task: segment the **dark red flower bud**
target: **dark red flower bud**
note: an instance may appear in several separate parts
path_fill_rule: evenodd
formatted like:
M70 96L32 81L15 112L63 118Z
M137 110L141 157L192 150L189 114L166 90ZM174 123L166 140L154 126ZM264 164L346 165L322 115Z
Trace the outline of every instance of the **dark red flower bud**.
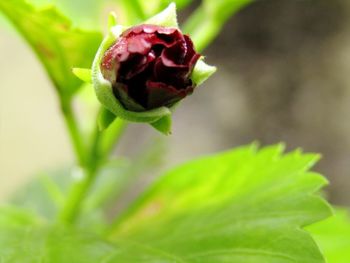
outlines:
M194 67L200 56L194 49L192 41L187 35L183 35L177 28L171 28L153 25L140 25L131 28L121 34L117 42L106 51L101 63L101 70L104 77L112 83L114 94L127 110L138 111L147 110L163 106L170 106L192 93L195 85L190 78Z

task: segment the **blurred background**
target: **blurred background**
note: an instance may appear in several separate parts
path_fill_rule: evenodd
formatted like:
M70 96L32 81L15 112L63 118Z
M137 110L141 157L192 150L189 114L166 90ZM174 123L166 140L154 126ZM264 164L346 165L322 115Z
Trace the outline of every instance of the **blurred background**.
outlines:
M350 205L350 86L350 0L260 0L243 9L226 24L222 33L204 53L209 63L218 66L218 72L191 96L185 99L174 115L173 135L162 140L168 145L163 162L164 169L192 158L256 141L263 145L285 142L288 150L300 147L309 152L319 152L324 156L315 169L327 176L331 183L327 189L329 197L335 204ZM45 170L71 163L74 158L52 86L32 51L13 29L1 17L0 22L0 201L9 196L14 190ZM105 25L106 21L103 15L118 7L112 0L105 1L31 0L37 4L54 3L67 14L76 18L77 24L87 27L96 27L95 18ZM132 155L153 142L158 135L146 125L132 124L129 128L116 154ZM198 3L194 2L180 14L180 21L184 21Z

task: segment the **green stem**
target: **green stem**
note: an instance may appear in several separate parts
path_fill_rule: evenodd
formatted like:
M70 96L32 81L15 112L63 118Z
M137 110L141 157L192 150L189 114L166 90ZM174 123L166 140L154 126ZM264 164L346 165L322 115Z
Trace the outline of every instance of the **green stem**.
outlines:
M65 205L58 218L64 223L74 223L79 214L81 210L82 201L86 195L92 184L96 176L96 170L86 171L82 170L82 178L77 178L77 180L72 187L68 196L66 200Z
M87 156L86 161L81 164L80 169L82 169L78 175L75 182L72 186L60 215L59 216L60 220L65 223L73 223L81 210L82 202L92 185L98 172L99 160L98 146L100 141L100 133L97 127L96 127L93 134L91 146Z
M128 124L126 121L119 118L117 118L104 132L103 137L101 142L100 153L101 156L108 157L114 148L116 144L118 144L119 141Z
M107 159L116 143L118 142L126 126L126 122L122 120L118 120L111 124L111 126L104 132L99 131L97 124L92 135L90 149L88 153L88 157L81 167L82 170L76 181L72 186L63 208L59 216L60 220L65 223L74 223L82 209L83 201L94 183L102 162Z
M61 104L61 106L65 122L68 130L75 155L80 166L83 166L85 162L85 147L83 143L81 133L79 130L77 122L72 109L71 101L67 98L66 100L62 99Z

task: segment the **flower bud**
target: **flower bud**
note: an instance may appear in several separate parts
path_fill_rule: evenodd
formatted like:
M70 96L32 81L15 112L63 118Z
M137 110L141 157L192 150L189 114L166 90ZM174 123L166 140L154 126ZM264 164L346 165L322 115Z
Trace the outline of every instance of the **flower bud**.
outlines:
M194 67L200 56L194 49L192 41L187 35L183 35L178 28L144 24L130 28L121 34L117 41L105 52L100 65L103 77L112 84L113 92L115 96L127 110L136 111L141 111L153 109L163 106L170 107L188 95L192 93L195 87L195 83L191 79L191 75Z
M101 129L105 129L116 117L132 122L148 123L163 134L171 134L171 117L177 103L182 99L193 92L194 88L202 83L216 71L215 67L207 65L202 57L195 51L193 43L189 37L182 34L178 27L175 4L171 3L166 9L150 18L142 24L130 28L117 24L116 17L112 12L109 17L109 31L100 46L95 56L91 70L82 68L74 68L73 72L77 77L86 82L92 83L97 97L103 107L98 122Z

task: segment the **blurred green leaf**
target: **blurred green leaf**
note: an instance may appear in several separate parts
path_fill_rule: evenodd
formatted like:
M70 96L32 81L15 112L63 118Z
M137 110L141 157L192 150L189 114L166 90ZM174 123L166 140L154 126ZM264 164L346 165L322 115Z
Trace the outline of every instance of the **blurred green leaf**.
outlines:
M38 176L27 185L17 191L15 195L8 201L18 207L39 215L44 219L50 221L55 221L58 213L64 203L72 183L79 178L79 168L67 167L43 173ZM85 201L85 205L83 213L79 219L77 226L88 228L90 233L100 233L104 231L106 227L105 204L106 199L110 201L106 195L109 193L112 197L111 191L115 194L123 184L126 179L125 177L129 175L130 163L125 160L119 159L114 159L103 166L100 171L97 178L96 183L89 193Z
M77 0L71 1L73 0L27 0L27 2L36 6L54 5L60 10L68 17L69 17L72 21L74 17L74 24L80 27L89 28L100 29L101 25L104 21L102 21L101 16L104 6L111 0Z
M17 211L16 213L32 219L27 221L14 221L13 212L9 213L3 213L4 208L0 208L0 256L1 263L118 263L132 263L149 262L158 253L155 251L149 251L147 247L139 246L125 242L116 245L104 240L97 236L88 232L88 227L84 230L57 225L35 224L36 219L35 216L28 214L24 211ZM165 259L170 259L165 255L160 256ZM13 210L17 208L5 208L11 210ZM161 262L169 262L171 261L158 261ZM6 220L1 220L6 216Z
M303 262L312 263L325 262L314 241L308 233L301 228L324 218L331 214L328 205L317 193L320 188L325 185L326 180L318 174L308 171L319 157L313 154L302 154L299 150L282 156L283 146L276 146L257 150L255 146L251 146L189 162L167 173L137 201L119 221L113 234L114 245L91 233L91 228L88 223L75 229L58 226L48 226L41 220L25 212L6 208L4 213L0 208L0 257L3 263L19 262L24 263L48 262L53 263L90 263L103 262L107 263L122 262L136 263L141 262L199 262L203 263L222 262L248 263L252 262L276 263Z
M307 170L317 161L318 156L314 154L302 154L299 150L282 156L283 147L279 145L258 150L253 146L243 148L190 162L167 173L152 187L115 223L112 237L148 248L154 255L145 262L233 262L237 263L260 262L277 263L288 262L305 262L310 263L325 262L310 234L300 228L330 216L330 207L316 192L328 182L323 177ZM133 255L133 262L143 262L143 255Z
M103 207L110 207L115 205L115 201L130 191L131 192L135 192L134 186L140 177L145 177L150 173L155 173L160 167L164 161L165 151L166 151L163 139L161 137L150 141L144 146L136 156L128 160L119 160L116 164L116 161L112 161L107 164L103 176L98 178L99 181L95 187L95 189L88 197L85 203L85 210L90 211Z
M99 32L85 31L74 28L69 20L61 14L53 7L49 7L42 9L36 9L31 5L22 0L12 0L10 1L0 1L0 11L2 11L31 46L46 69L55 87L64 95L69 95L75 92L81 85L81 81L72 74L72 68L76 66L90 68L95 54L102 37Z
M66 167L64 168L58 169L39 174L37 177L22 188L18 190L14 196L9 200L12 204L32 211L49 220L54 220L66 197L72 183L79 178L79 168L75 167ZM124 180L127 175L130 168L130 163L123 159L115 159L110 161L101 168L95 185L91 190L86 202L88 203L97 196L101 196L101 191L106 191L105 187L109 189L112 187L117 190L119 183ZM89 210L90 214L93 211Z
M86 198L84 202L83 214L80 218L79 223L80 226L89 226L90 232L98 232L105 227L106 218L104 214L107 209L115 204L115 200L127 191L131 187L140 176L144 176L150 172L154 172L161 164L163 160L165 148L161 140L152 140L140 150L140 153L135 157L128 159L115 158L105 163L101 169L96 179L96 182ZM17 191L15 195L9 200L10 203L39 215L47 220L55 220L58 211L61 207L68 193L70 184L79 177L77 168L69 167L53 170L40 174L29 183Z
M209 0L202 0L202 4L192 14L183 26L183 30L185 33L190 35L197 49L197 50L201 51L207 47L215 38L220 32L226 21L244 7L255 1L253 0L219 0L215 1Z
M146 19L146 15L144 11L144 9L141 5L142 1L136 0L113 0L121 7L122 11L123 21L123 25L131 26L140 23ZM149 2L153 2L151 1L146 1Z
M62 226L47 226L41 222L41 224L35 223L39 220L33 215L17 208L4 207L6 208L0 208L0 255L1 263L40 263L86 263L109 262L104 260L115 252L116 248L111 244L96 237L95 235ZM23 220L18 220L20 214Z
M0 228L4 227L8 228L21 226L25 225L38 225L42 221L37 217L29 210L27 210L13 206L7 205L9 206L1 206L0 209ZM2 236L0 233L0 237Z
M320 247L326 258L328 263L350 263L350 219L349 212L345 210L338 209L335 214L335 215L321 222L311 226L307 228L311 232L317 243Z
M218 0L214 1L210 0L201 0L203 1L203 5L205 9L207 14L210 14L210 17L214 18L217 21L225 22L228 19L236 12L241 8L254 1L255 0Z
M47 219L53 220L55 217L60 204L56 202L54 195L57 195L57 191L64 197L69 188L69 185L71 181L71 175L72 167L67 167L59 169L45 173L39 174L36 178L17 191L13 197L9 201L14 205L27 209L36 213ZM52 187L56 188L53 191Z

